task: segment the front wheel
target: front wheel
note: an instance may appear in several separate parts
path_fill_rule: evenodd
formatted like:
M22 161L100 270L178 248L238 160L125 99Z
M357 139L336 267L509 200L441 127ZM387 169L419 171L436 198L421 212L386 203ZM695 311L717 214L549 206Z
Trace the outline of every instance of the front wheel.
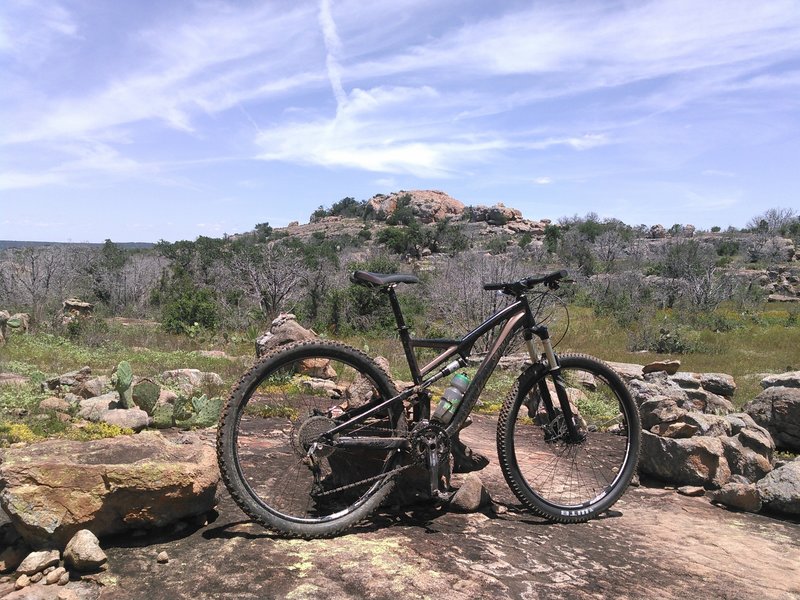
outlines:
M570 435L557 395L553 377L540 365L533 365L519 377L504 403L499 417L497 433L498 456L506 481L522 503L537 514L551 520L564 523L584 522L606 510L618 500L630 482L636 467L641 436L639 413L630 393L618 375L603 362L585 355L564 355L560 357L561 379L566 389L572 411L575 435Z

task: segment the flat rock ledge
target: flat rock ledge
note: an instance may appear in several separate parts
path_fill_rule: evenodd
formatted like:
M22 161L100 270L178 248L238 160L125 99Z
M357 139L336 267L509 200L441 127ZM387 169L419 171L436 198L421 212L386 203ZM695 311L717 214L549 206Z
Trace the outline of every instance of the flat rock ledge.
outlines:
M144 432L140 434L86 442L51 440L5 451L0 464L0 504L19 533L32 548L63 548L77 531L87 528L100 537L131 530L163 527L184 518L207 513L214 507L219 474L214 451L195 434L185 434L175 444L156 432Z

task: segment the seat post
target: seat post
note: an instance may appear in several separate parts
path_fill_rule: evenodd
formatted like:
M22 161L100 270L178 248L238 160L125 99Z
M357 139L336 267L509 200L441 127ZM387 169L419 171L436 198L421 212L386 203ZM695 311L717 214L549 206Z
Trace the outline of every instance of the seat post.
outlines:
M421 375L419 371L418 364L411 343L411 338L409 329L406 324L394 289L395 285L389 285L385 291L389 297L390 302L394 315L397 324L397 328L404 351L411 373L412 378L415 384L421 383Z

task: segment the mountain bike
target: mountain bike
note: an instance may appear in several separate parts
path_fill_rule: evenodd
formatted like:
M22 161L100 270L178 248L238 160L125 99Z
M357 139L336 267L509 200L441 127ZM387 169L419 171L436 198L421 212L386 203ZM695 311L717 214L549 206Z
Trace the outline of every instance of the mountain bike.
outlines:
M499 413L496 436L498 458L504 478L520 502L537 515L562 523L585 522L610 508L622 495L636 470L641 433L638 409L622 379L604 362L583 354L556 355L542 310L566 274L565 270L505 283L488 283L483 288L506 296L509 303L460 339L414 338L406 325L395 289L400 284L418 284L417 277L407 274L382 274L356 270L350 281L386 295L393 311L400 340L413 382L399 392L385 369L362 351L334 341L318 340L291 343L263 357L238 381L222 411L216 441L221 476L237 505L256 522L287 535L309 538L334 535L364 519L381 505L404 470L421 467L429 472L431 497L446 498L450 492L439 473L442 464L450 459L451 446L512 340L524 345L530 363L512 385ZM465 387L463 393L451 391L444 407L431 412L433 385L456 373ZM478 340L488 336L491 342L471 381L462 374ZM418 364L417 350L439 354L424 366Z

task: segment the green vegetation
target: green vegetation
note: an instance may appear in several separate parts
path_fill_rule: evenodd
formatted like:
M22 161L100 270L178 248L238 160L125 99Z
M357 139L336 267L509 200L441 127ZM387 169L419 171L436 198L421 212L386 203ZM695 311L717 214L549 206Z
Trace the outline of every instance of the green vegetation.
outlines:
M348 273L358 269L383 273L414 272L422 283L397 288L406 320L417 336L457 337L505 304L506 298L482 291L482 283L504 281L567 266L573 280L557 293L570 304L571 328L561 347L616 361L643 363L668 356L681 358L682 370L731 373L738 381L737 403L742 404L758 393L759 374L799 368L800 307L766 304L766 294L783 293L797 283L796 261L787 263L792 241L800 245L800 219L793 209L773 209L753 218L745 230L713 228L710 234L679 223L667 229L634 225L588 213L546 225L543 234L516 233L471 220L469 209L462 219L422 224L408 195L399 197L392 215L376 214L366 202L349 197L314 212L314 225L300 235L259 222L252 233L216 239L202 236L193 241L160 242L152 249L128 250L110 240L99 246L49 246L3 250L0 265L0 291L7 310L31 313L31 333L21 333L22 320L11 319L8 326L17 326L0 352L0 370L29 377L27 385L0 387L0 420L4 445L47 435L79 436L71 425L37 408L46 396L40 385L48 377L89 366L96 375L110 375L116 365L127 364L137 377L154 378L167 369L192 368L220 373L225 385L205 387L194 398L182 398L176 412L156 414L153 388L143 401L161 426L189 426L211 418L219 400L238 379L253 353L253 342L280 312L294 312L302 325L389 359L393 376L407 382L410 378L396 334L392 312L384 295L348 283ZM486 386L480 411L497 411L516 374L498 370ZM61 301L73 295L95 303L94 317L62 320ZM193 351L217 348L245 360L204 357ZM122 393L134 395L126 369L116 370ZM483 218L496 226L507 219L500 210ZM79 435L120 434L90 428ZM318 221L327 217L342 218L330 227Z

